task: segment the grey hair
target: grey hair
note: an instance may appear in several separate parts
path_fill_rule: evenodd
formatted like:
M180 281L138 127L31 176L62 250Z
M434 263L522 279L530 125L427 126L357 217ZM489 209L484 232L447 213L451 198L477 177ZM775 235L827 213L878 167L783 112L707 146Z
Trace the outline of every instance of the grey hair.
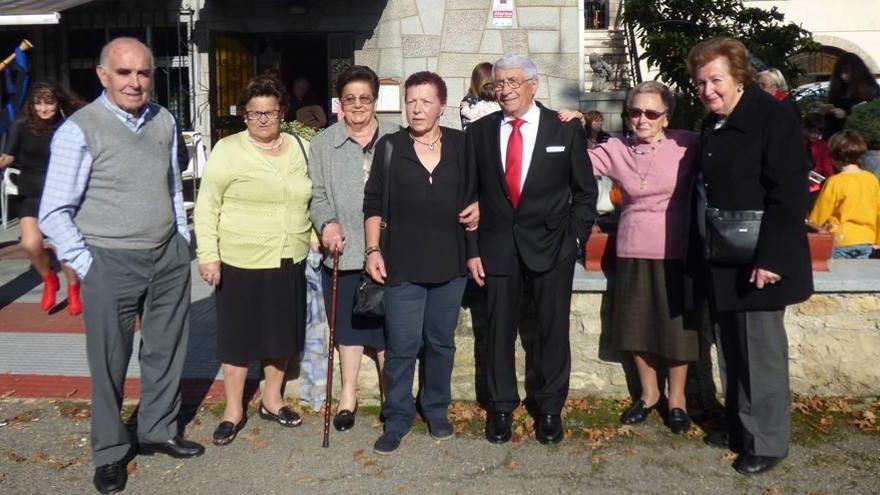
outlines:
M151 70L155 68L154 57L151 48L137 39L132 37L118 37L111 40L102 47L99 59L99 65L106 68L109 68L109 62L110 52L116 43L134 43L141 46L146 52L149 58Z
M759 72L756 77L758 78L764 75L768 76L776 85L778 89L784 91L788 91L788 86L786 81L783 75L779 69L771 68L766 70Z
M526 57L515 53L508 53L493 64L493 77L495 77L496 72L499 70L520 69L525 72L527 78L538 78L538 71L537 67L533 61Z
M667 118L671 118L674 112L675 106L675 97L669 88L664 83L657 81L652 80L645 81L637 85L629 91L626 100L626 107L631 108L635 96L643 93L658 94L661 98L666 110Z

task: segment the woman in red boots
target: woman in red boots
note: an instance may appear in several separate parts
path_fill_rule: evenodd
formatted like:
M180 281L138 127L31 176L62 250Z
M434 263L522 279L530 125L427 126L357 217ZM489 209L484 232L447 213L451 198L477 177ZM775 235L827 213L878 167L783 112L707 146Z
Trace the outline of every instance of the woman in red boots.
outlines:
M21 245L30 261L43 280L43 293L40 307L48 313L55 305L57 292L60 288L59 280L51 265L50 257L43 244L43 235L38 226L38 213L41 194L49 160L50 143L54 132L66 116L81 106L80 100L72 96L53 83L39 82L34 84L29 94L21 117L14 121L7 134L6 147L0 158L0 168L12 165L21 171L17 181L20 199L19 206ZM82 308L79 293L79 282L73 270L66 266L61 266L67 279L68 297L68 312L72 315L80 315Z

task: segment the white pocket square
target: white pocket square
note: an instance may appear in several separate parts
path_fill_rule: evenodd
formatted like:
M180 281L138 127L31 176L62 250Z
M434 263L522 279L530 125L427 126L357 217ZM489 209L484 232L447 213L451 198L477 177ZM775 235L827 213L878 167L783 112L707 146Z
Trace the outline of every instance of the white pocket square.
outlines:
M547 146L546 148L546 152L551 153L561 152L565 151L565 146Z

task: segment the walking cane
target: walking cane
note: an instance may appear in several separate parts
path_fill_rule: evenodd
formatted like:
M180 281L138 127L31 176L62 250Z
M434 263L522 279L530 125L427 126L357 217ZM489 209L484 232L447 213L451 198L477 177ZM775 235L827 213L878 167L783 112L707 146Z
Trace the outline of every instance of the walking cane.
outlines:
M331 291L331 307L328 313L329 337L329 350L327 374L324 415L323 442L322 447L326 448L329 447L330 417L330 412L332 400L334 361L335 335L336 313L338 278L339 252L334 249L333 256L333 267Z

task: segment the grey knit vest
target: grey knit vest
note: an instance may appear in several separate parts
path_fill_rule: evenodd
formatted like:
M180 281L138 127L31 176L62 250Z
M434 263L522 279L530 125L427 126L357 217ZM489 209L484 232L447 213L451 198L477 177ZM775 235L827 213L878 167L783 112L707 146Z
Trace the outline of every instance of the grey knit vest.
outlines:
M81 205L73 219L88 244L111 249L151 249L162 245L170 236L175 222L169 186L170 147L173 129L173 118L164 108L153 106L157 111L150 116L139 133L133 132L98 99L70 116L84 134L88 150L93 159L89 179Z

